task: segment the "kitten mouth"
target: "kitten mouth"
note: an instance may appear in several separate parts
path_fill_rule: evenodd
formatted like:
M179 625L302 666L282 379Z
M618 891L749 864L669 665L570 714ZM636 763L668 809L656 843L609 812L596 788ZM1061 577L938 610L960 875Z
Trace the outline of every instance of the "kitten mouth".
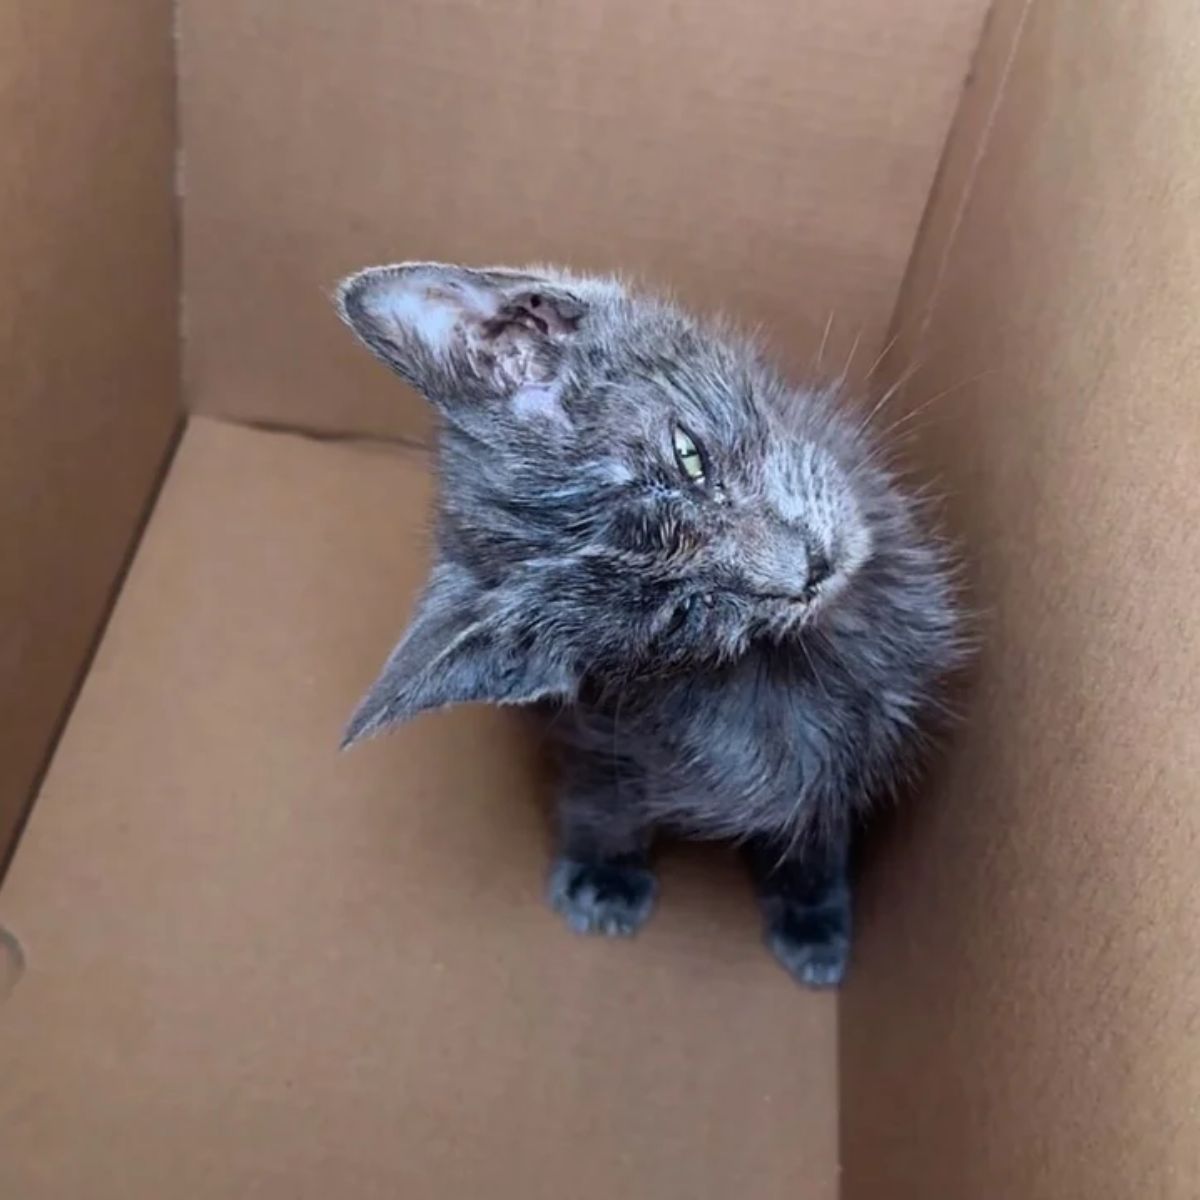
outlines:
M750 598L758 601L780 603L790 606L806 607L811 604L816 597L816 591L806 591L797 593L777 592L758 592L750 593Z

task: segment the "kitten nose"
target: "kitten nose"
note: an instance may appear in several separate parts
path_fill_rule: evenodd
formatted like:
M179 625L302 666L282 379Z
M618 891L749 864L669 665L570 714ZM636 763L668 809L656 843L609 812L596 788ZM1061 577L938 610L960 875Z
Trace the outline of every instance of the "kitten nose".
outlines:
M816 588L828 579L832 573L832 566L827 555L821 551L816 551L809 557L807 577L804 590L808 591Z
M830 555L821 546L815 546L809 533L793 525L772 522L756 531L757 535L742 538L734 549L746 587L760 595L799 601L811 599L815 589L833 573Z

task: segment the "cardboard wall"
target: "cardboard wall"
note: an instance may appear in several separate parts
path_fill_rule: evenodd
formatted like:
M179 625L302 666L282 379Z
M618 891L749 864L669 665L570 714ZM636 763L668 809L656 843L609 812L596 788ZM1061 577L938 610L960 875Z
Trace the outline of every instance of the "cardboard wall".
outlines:
M1200 565L1200 325L1200 73L1200 10L1184 4L1036 0L1001 6L980 69L1003 88L999 105L969 101L955 142L986 136L986 148L936 200L909 281L902 331L928 365L908 404L986 373L922 414L923 449L950 495L952 520L969 547L985 645L968 724L937 792L905 814L874 861L864 896L859 966L841 1005L842 1156L845 1200L1064 1200L1192 1199L1200 1179L1200 969L1199 857Z
M46 755L163 462L177 418L176 272L171 177L174 135L170 10L165 0L74 0L53 5L17 0L0 8L0 311L0 807L0 863Z
M793 365L808 367L832 312L828 362L839 362L861 334L860 363L869 363L882 339L987 0L754 0L736 5L725 0L603 0L585 5L481 0L263 0L206 0L183 3L182 86L185 209L186 391L192 409L294 427L421 437L426 430L424 410L355 349L330 317L325 294L340 275L365 263L415 257L491 261L564 260L579 267L634 272L679 290L690 301L762 323Z

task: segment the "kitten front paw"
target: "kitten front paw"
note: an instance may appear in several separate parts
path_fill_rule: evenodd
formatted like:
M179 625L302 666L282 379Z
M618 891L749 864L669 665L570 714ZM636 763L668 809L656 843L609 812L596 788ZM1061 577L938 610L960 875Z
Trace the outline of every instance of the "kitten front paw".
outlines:
M830 988L839 986L844 978L850 954L849 916L838 906L805 907L798 905L782 904L767 914L766 939L768 947L779 961L798 982L813 988Z
M551 907L563 916L569 928L578 933L626 936L634 934L651 914L657 895L657 881L653 873L644 866L621 863L583 862L561 857L555 862L550 875L548 897Z

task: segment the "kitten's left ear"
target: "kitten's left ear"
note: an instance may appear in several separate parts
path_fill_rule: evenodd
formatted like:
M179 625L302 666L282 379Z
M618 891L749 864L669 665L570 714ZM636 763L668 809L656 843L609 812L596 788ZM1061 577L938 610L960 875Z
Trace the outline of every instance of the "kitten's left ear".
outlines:
M435 567L412 622L348 724L342 744L344 748L422 713L456 704L474 702L514 705L573 696L577 685L573 665L555 653L553 639L537 638L529 625L530 606L505 601L494 593L483 593L467 572L448 563Z
M368 268L342 282L336 298L342 317L372 352L451 417L460 406L507 398L519 415L563 419L558 400L562 355L586 318L586 304L565 289L539 276L504 270L476 270L435 263L408 263Z

